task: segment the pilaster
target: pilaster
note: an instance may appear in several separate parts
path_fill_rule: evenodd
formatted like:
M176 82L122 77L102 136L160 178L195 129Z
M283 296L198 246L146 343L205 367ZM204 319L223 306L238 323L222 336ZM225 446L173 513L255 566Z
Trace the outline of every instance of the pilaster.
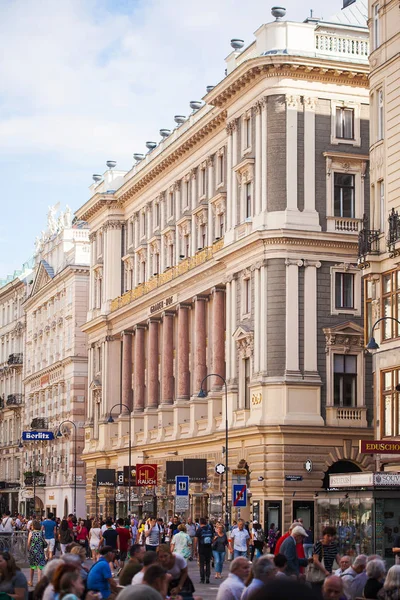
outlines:
M307 259L304 262L304 319L304 376L308 378L315 378L320 381L318 373L317 358L317 269L321 267L321 262L317 261L311 261Z
M286 377L300 377L299 362L299 298L298 269L303 266L303 261L296 259L285 259L286 271Z

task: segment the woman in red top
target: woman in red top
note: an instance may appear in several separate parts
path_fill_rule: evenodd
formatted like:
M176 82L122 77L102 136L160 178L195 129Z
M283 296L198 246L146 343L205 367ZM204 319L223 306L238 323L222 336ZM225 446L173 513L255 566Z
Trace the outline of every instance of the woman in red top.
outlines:
M85 547L88 542L88 530L86 527L83 519L79 519L76 534L76 539L78 543L84 547Z

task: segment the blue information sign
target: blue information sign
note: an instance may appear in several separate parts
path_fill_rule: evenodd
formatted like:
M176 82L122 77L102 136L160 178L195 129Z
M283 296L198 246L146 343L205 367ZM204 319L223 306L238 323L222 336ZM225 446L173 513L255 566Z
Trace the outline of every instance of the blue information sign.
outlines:
M233 491L232 495L233 501L233 506L238 507L246 507L247 505L247 486L244 484L234 484L233 487Z
M176 482L176 496L189 496L189 476L176 476L175 480Z
M50 431L25 431L23 432L22 433L22 440L25 441L42 441L53 440L54 438L54 433Z

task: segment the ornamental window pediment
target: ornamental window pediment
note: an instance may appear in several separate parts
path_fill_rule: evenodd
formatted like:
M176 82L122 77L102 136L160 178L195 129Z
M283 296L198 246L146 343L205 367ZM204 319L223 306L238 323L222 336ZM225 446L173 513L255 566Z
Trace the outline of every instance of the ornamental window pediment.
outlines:
M216 215L221 215L225 213L226 209L226 193L219 193L213 197L210 201Z
M186 216L177 223L180 234L184 236L190 234L191 232L191 218Z
M242 358L249 358L253 356L254 346L254 336L253 331L244 326L239 326L234 333L233 336L237 346L239 356Z
M326 342L326 352L333 350L340 350L345 353L350 352L364 352L364 329L355 323L349 321L331 328L324 328L323 330Z
M234 168L239 184L251 183L254 179L254 159L250 158L245 158Z

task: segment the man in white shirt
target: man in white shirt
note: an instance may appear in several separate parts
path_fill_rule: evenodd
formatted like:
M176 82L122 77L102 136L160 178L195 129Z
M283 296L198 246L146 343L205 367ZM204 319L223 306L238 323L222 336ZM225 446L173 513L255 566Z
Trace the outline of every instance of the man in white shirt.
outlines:
M234 559L241 556L246 557L247 555L250 538L249 532L245 528L243 519L239 519L237 529L232 530L230 540L230 549L234 556Z
M345 572L341 577L343 583L345 596L349 600L353 600L357 597L362 595L363 587L365 584L367 579L365 571L367 560L367 556L362 554L357 556L352 566L348 569ZM358 592L361 588L361 593Z
M245 588L245 584L244 583L249 575L250 571L250 562L245 557L238 557L233 560L230 566L230 572L226 580L220 585L216 599L217 600L240 600L242 594Z
M146 571L149 567L157 562L158 558L157 552L149 551L144 553L143 558L143 565L142 570L135 574L132 580L131 584L134 585L142 584L144 575Z
M344 575L345 571L351 567L352 561L351 557L347 555L345 555L341 558L340 562L340 566L339 568L335 570L334 575L341 577Z

